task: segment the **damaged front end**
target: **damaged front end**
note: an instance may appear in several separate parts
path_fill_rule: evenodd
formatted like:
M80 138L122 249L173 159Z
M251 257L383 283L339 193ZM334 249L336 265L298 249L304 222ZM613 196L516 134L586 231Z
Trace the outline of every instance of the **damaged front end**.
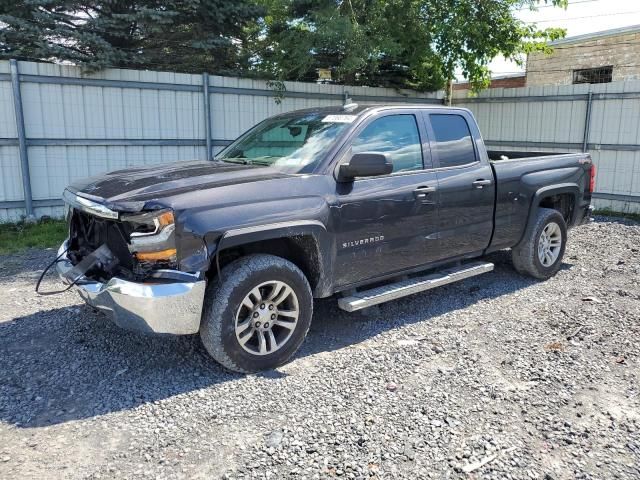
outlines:
M176 245L176 227L174 214L170 209L160 208L156 210L134 212L117 210L112 206L104 204L66 190L64 196L68 209L69 237L60 250L56 267L64 282L77 286L81 296L91 305L110 314L117 324L125 328L149 332L185 334L198 332L205 285L205 280L199 272L186 272L179 270L178 252Z
M155 276L154 271L178 269L175 233L175 219L172 211L167 209L137 213L118 212L100 204L71 193L67 190L64 197L68 207L69 237L67 245L67 256L74 265L78 264L102 246L106 246L112 254L116 261L108 265L93 266L86 274L98 280L107 280L114 275L133 281L142 281Z

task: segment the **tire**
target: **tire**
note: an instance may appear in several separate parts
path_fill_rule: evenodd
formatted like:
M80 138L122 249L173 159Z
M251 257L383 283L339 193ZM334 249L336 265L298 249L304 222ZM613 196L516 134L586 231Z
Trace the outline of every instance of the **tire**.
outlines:
M207 287L200 333L201 340L209 354L227 369L243 373L250 373L274 368L287 362L300 347L310 327L313 310L313 299L309 283L300 269L292 263L277 256L262 254L253 254L239 259L224 267L221 272L221 281L213 280Z
M556 210L545 208L539 208L534 219L529 226L522 241L512 249L512 262L516 270L521 274L544 280L554 276L560 269L567 242L567 228L563 216ZM559 246L551 247L547 250L544 246L556 245L559 237Z

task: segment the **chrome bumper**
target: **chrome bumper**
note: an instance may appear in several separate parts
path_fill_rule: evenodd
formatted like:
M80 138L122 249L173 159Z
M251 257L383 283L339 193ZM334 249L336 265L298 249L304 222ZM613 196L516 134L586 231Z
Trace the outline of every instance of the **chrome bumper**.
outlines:
M170 334L193 334L199 331L206 282L184 272L176 272L190 281L181 282L177 281L162 283L137 283L114 277L104 284L83 277L76 283L75 288L87 304L106 313L117 325L123 328L147 333ZM67 282L63 275L74 266L70 262L64 254L55 266L63 281ZM66 249L66 241L57 252L60 256Z

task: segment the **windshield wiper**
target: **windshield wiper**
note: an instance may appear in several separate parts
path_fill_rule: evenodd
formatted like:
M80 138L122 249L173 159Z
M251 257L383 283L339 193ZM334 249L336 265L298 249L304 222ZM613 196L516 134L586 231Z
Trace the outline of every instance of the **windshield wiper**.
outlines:
M249 159L243 158L214 158L214 160L221 162L238 164L242 164L246 165L250 163Z
M265 166L269 166L273 163L272 162L257 160L251 160L250 159L249 164L256 165Z
M262 157L254 158L238 157L234 157L214 158L214 160L231 163L250 165L271 166L273 162L267 161L262 159L269 158L276 158L272 156L264 156Z

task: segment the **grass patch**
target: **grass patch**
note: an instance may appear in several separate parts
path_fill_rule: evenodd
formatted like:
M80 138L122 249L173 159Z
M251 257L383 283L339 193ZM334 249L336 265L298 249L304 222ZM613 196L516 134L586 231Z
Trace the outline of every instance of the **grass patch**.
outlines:
M67 236L67 222L63 220L44 219L34 223L21 222L17 223L4 223L0 224L0 255L7 254L17 253L30 248L42 248L57 247L64 241Z
M603 209L596 209L594 212L595 215L598 215L614 217L624 218L640 222L640 213L622 212L614 211L610 209L607 208Z

